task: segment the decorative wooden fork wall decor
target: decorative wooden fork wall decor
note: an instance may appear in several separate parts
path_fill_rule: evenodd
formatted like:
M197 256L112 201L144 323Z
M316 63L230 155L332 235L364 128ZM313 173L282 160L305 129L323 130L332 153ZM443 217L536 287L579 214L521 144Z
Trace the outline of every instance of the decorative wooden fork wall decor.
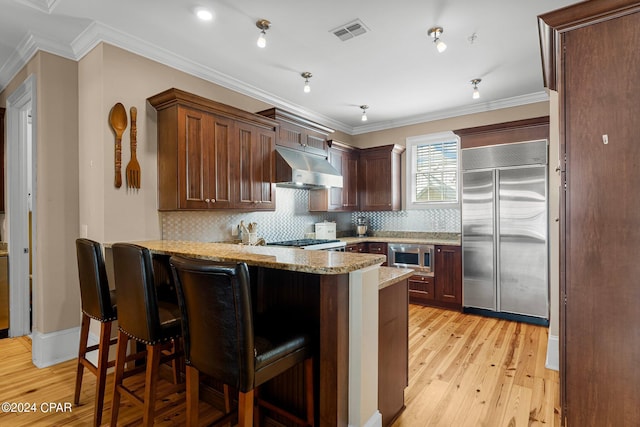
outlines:
M128 188L140 189L140 177L141 173L140 166L137 160L137 155L136 151L137 147L137 126L136 122L137 118L137 111L136 107L131 107L130 109L131 127L130 136L131 158L126 167L126 179Z

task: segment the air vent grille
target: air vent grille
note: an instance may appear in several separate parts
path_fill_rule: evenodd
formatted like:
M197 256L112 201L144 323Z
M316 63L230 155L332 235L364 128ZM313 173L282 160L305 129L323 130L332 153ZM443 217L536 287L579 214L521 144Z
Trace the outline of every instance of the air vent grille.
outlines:
M365 26L363 22L358 19L341 26L330 31L342 41L345 41L364 34L370 30Z

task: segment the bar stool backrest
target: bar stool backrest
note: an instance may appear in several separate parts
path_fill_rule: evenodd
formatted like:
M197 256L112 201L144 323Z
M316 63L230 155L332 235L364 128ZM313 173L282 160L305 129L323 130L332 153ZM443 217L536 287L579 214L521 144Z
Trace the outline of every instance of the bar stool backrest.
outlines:
M124 243L115 243L112 247L115 285L118 297L118 328L131 337L147 344L155 344L164 341L159 318L158 304L153 271L153 265L151 255L148 249L134 244Z
M77 259L80 285L82 311L90 317L96 320L103 322L111 321L117 318L117 314L112 305L103 255L100 243L89 239L81 238L76 240Z
M254 388L255 372L255 356L249 273L246 263L228 264L214 263L210 261L173 256L171 261L182 317L183 338L185 343L185 355L186 363L195 367L200 371L245 393Z

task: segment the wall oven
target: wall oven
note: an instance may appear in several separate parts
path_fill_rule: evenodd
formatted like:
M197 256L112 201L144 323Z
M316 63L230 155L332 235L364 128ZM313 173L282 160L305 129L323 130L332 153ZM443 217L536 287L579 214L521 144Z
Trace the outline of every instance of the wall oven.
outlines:
M434 264L434 245L412 244L388 243L388 265L392 267L405 268L410 268L423 273L432 273Z

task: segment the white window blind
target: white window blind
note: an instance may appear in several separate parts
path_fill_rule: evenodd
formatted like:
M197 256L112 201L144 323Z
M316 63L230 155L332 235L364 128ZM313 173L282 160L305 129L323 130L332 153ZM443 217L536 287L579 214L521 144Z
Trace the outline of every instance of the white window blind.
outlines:
M459 139L451 132L407 138L407 208L421 209L429 206L458 203L459 159Z

